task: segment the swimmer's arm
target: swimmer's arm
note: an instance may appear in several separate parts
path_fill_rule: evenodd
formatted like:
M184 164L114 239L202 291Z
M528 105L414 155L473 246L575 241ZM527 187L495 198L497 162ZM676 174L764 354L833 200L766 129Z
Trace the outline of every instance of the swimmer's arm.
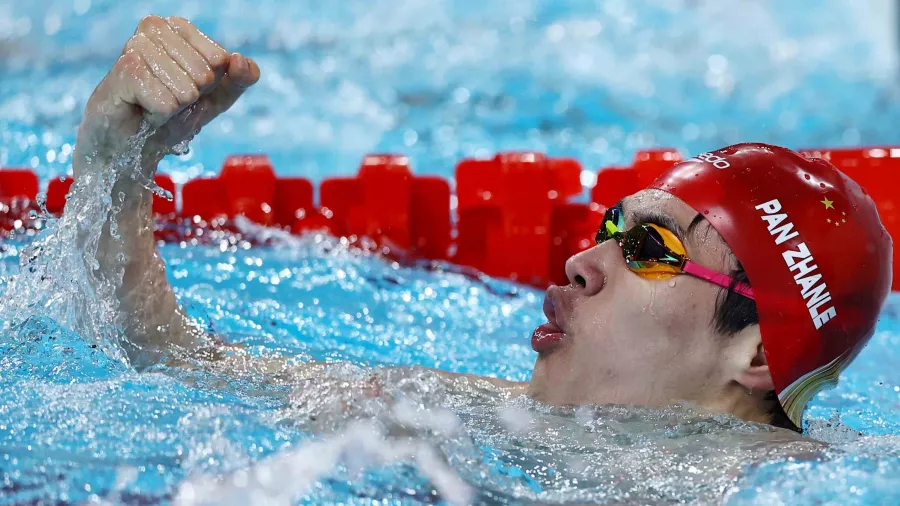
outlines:
M142 20L117 61L89 99L79 131L73 163L74 176L90 186L67 202L66 212L77 212L79 200L99 198L97 176L118 155L124 152L142 121L148 120L156 130L144 146L140 168L140 179L151 181L159 162L174 145L191 138L203 126L230 107L260 76L260 69L252 59L229 53L183 18L148 16ZM113 237L108 224L103 228L95 257L99 266L95 273L98 279L110 281L122 275L121 283L117 282L118 322L133 343L146 351L160 351L171 344L192 347L210 341L205 333L194 327L177 301L165 275L165 264L159 255L153 235L152 194L145 184L121 174L110 196L116 204L120 194L124 196L117 218L118 238ZM93 231L86 228L81 234L79 246L84 247Z
M527 390L528 382L517 382L504 379L478 375L469 373L460 373L431 368L424 368L446 379L458 381L462 381L474 386L481 384L487 384L497 388L514 392L518 392L525 393Z
M159 254L153 232L153 222L151 206L153 197L152 192L130 179L116 183L113 194L125 193L123 208L117 217L120 240L115 240L110 232L108 223L104 228L97 254L98 263L101 267L101 276L111 276L119 264L115 257L121 253L126 257L122 281L115 293L119 303L119 320L125 335L146 354L161 353L173 345L186 349L195 349L199 344L210 341L207 335L193 323L178 303L173 290L166 277L165 263ZM156 164L153 160L153 171Z
M317 361L305 362L295 357L271 356L260 356L252 355L240 345L229 345L216 348L214 356L210 356L213 360L206 363L205 367L218 372L237 377L259 378L260 373L273 383L295 383L299 381L314 379L326 374L326 370L337 364ZM511 395L527 394L528 383L466 373L460 373L419 366L401 366L399 367L388 367L384 370L423 370L449 381L465 384L470 387L483 390L503 391ZM374 375L369 378L372 391L381 393L383 389L378 377Z

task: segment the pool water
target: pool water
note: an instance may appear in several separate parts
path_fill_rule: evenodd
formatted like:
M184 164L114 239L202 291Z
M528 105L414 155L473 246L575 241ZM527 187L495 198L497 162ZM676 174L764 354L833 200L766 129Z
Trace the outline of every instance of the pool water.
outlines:
M158 367L138 373L48 320L33 319L4 337L0 373L4 500L11 504L37 500L76 502L101 498L144 503L178 501L182 504L249 504L254 498L368 504L375 500L413 504L457 497L483 502L507 503L727 501L737 504L778 501L793 502L890 503L900 494L900 451L897 380L892 375L900 339L893 298L878 333L839 387L818 397L812 412L812 434L835 444L828 450L791 439L727 417L702 416L685 407L660 410L614 407L549 409L523 398L501 396L485 385L477 390L443 380L424 370L391 369L394 364L410 364L526 380L534 358L527 344L531 329L541 322L539 292L451 271L398 265L347 249L334 239L312 235L267 249L164 246L172 281L191 314L231 340L245 344L257 355L275 353L336 363L326 376L274 378L247 370L187 370ZM389 395L370 396L373 376ZM3 264L8 276L18 269L11 253ZM204 479L222 473L228 478L212 487ZM405 457L393 454L402 444L414 448ZM426 450L436 457L419 461Z
M312 233L301 238L279 237L264 249L238 241L209 246L166 245L162 249L176 293L192 317L263 362L275 356L296 357L292 372L264 373L239 363L188 368L135 368L119 359L112 344L58 325L66 311L37 305L41 294L7 291L0 309L28 307L29 319L7 319L0 343L0 504L67 503L285 504L562 503L896 504L900 495L900 298L891 297L871 343L842 377L840 387L817 396L810 410L808 433L829 447L727 417L712 417L682 405L663 410L609 406L552 409L483 385L467 386L413 365L520 380L528 379L535 356L528 343L532 329L543 321L540 292L442 264L399 264ZM163 169L182 179L216 170L227 152L260 151L271 154L279 173L320 177L353 172L364 151L392 150L410 153L416 170L449 176L459 156L523 147L576 156L588 167L624 162L636 148L668 144L693 152L738 140L762 140L794 146L896 142L896 56L878 28L885 13L853 2L796 2L787 10L772 2L568 2L405 2L342 2L337 4L230 1L213 8L190 2L125 3L79 0L41 4L0 4L0 165L30 165L44 178L67 171L80 109L142 14L154 12L189 16L228 47L259 58L265 78L234 110L198 136L189 155L167 160ZM26 237L3 244L0 271L5 289L14 285ZM332 364L314 375L300 365L313 360ZM720 23L737 8L744 9L739 26Z
M261 152L271 156L280 175L301 174L316 180L329 175L355 173L364 153L394 151L409 155L415 171L450 176L459 158L510 149L533 149L579 158L586 168L629 162L636 148L670 146L694 153L741 141L771 142L795 148L895 143L898 113L898 52L893 1L799 0L787 6L778 1L612 0L497 0L490 3L467 0L350 0L324 5L317 1L230 0L213 8L201 1L155 0L134 5L110 0L46 0L39 2L0 2L0 165L30 166L45 175L64 174L71 162L71 145L86 99L114 61L142 14L184 15L228 48L257 58L265 76L226 116L203 130L189 158L166 160L162 169L181 178L218 170L226 153Z

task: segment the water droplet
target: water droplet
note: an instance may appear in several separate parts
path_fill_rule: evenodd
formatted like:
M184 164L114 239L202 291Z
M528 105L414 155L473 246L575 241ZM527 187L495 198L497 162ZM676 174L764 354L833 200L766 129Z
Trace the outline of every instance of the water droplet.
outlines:
M826 185L824 183L820 183L820 185L819 186L824 189L825 187L826 189Z
M187 139L174 145L171 150L173 154L180 156L186 155L190 152L190 148L189 144L191 139Z
M709 210L705 210L704 213L704 215L709 215Z
M676 282L674 278L668 282L668 286L673 288L676 286Z
M169 201L172 201L174 198L172 192L154 184L154 186L152 189L153 194Z
M808 174L804 174L805 179L810 180L811 178L812 177Z

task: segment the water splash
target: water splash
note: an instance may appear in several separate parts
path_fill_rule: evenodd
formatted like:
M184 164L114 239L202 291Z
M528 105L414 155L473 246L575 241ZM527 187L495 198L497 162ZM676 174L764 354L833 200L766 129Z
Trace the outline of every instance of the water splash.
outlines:
M182 156L187 155L190 151L190 146L189 146L191 139L186 139L174 145L171 149L171 153L178 156Z
M88 157L88 164L97 166L80 175L73 183L63 216L55 219L41 204L41 217L46 220L45 230L31 243L21 249L19 274L7 281L6 291L0 302L0 315L5 332L14 331L36 316L53 320L100 347L113 359L127 363L122 340L124 336L119 322L117 288L121 286L126 258L121 252L112 259L112 268L101 271L97 258L104 230L107 226L112 240L121 242L116 218L125 202L125 193L113 192L117 182L126 176L149 188L152 180L140 170L143 145L154 132L149 123L144 120L136 135L129 140L125 149L108 163L103 164Z
M340 433L264 459L247 469L242 469L223 479L203 477L186 481L179 488L173 504L180 506L189 506L210 504L237 505L262 503L287 506L294 503L321 480L334 473L334 469L341 464L348 465L353 473L361 473L366 467L386 466L394 463L412 461L432 482L443 499L454 505L470 504L473 494L472 488L457 475L426 441L417 438L389 437L381 425L373 421L358 421Z

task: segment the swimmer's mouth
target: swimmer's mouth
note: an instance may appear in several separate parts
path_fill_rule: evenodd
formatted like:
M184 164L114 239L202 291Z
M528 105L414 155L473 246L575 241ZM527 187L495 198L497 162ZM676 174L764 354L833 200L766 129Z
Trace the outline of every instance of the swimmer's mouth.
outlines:
M532 347L535 351L543 355L551 352L559 347L566 334L557 320L556 303L556 292L560 288L557 286L551 286L546 292L543 306L543 310L548 320L548 323L538 326L533 333L531 341Z

